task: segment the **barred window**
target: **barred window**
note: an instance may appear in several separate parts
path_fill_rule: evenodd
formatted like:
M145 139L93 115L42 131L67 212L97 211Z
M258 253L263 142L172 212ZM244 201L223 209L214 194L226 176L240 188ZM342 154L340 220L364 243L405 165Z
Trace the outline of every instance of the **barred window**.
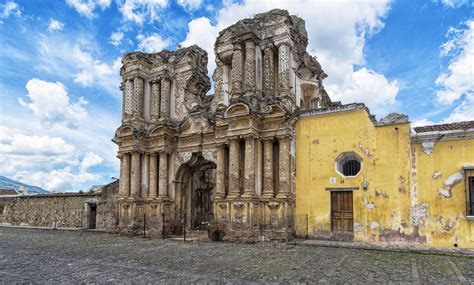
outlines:
M468 179L468 186L467 184L468 190L468 198L469 196L468 203L468 215L470 216L474 216L474 176L469 176Z
M341 154L340 154L336 160L336 171L340 174L345 177L353 177L357 176L360 172L362 167L362 158L359 156L354 152L346 152Z

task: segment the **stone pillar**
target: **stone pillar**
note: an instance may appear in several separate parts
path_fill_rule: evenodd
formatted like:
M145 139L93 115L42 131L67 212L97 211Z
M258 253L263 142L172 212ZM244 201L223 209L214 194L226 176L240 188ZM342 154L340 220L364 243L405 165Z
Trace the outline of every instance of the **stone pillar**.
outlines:
M282 43L279 45L278 52L278 56L279 64L278 68L279 76L279 89L280 96L284 96L286 95L286 91L289 89L290 85L290 50L290 46L286 43Z
M144 200L148 197L149 193L149 187L150 175L149 177L150 171L150 154L145 154L143 155L142 156L143 160L142 179L141 196Z
M249 41L245 43L245 65L244 81L245 91L246 95L252 95L253 93L256 89L256 83L255 79L256 75L255 71L256 71L255 49L255 45L253 41Z
M161 81L161 90L160 111L160 118L165 120L169 119L170 113L170 99L171 93L170 95L171 89L171 84L170 79L166 78L162 78Z
M290 192L290 137L283 137L279 139L279 184L277 198L287 198Z
M275 79L274 75L275 71L274 68L275 68L273 48L271 47L266 47L264 51L263 66L263 92L265 97L270 96L274 96L275 92L274 88L275 86Z
M150 112L150 116L152 121L156 121L159 119L160 109L160 83L154 80L151 84L151 97Z
M157 154L153 152L150 156L150 160L149 179L149 198L153 198L157 197L158 193L158 175L157 170L158 172L158 163Z
M242 92L242 54L241 46L239 45L235 45L232 60L232 91L231 89L232 98L239 98Z
M142 78L138 77L136 77L133 84L134 88L133 103L133 112L132 110L133 117L138 118L142 118L143 112L144 91L144 82Z
M136 152L133 152L131 156L131 196L135 198L139 196L140 195L141 177L141 171L140 166L141 162L140 157L140 153Z
M133 103L133 92L134 94L133 87L133 81L129 79L128 79L126 80L125 81L124 101L124 114L127 118L128 117L132 115Z
M168 196L168 154L165 152L161 152L159 155L159 196L164 198Z
M255 139L252 135L245 138L245 149L244 182L244 190L243 197L253 197L255 194L255 175L256 171L255 162L256 162L255 158L256 158L255 154L256 150L255 145Z
M263 186L262 197L265 198L271 198L274 196L273 181L273 141L269 139L267 139L263 141L264 148L263 161L264 166L263 167Z
M219 145L217 149L217 156L216 177L216 191L215 198L224 198L225 196L225 167L226 169L225 160L225 145Z
M119 186L119 196L124 198L130 196L130 154L128 153L123 153L121 159L120 175Z
M240 196L240 189L239 185L240 173L240 148L238 139L231 139L229 146L229 189L228 198L236 198Z

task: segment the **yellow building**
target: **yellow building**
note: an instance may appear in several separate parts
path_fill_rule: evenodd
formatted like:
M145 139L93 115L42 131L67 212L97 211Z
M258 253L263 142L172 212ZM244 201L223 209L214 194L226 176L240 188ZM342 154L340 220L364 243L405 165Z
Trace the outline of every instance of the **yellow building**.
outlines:
M296 147L296 162L297 166L295 228L297 235L312 238L352 239L359 242L376 243L416 244L437 247L474 248L474 202L474 188L474 121L434 126L418 127L412 131L406 115L392 114L377 122L363 104L350 104L304 112L297 124Z

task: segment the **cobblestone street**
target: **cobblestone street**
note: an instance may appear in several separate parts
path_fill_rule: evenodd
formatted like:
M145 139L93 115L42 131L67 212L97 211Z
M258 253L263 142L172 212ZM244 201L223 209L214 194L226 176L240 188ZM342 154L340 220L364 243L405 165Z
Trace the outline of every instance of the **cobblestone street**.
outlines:
M174 283L217 283L228 282L247 283L251 282L264 283L270 282L335 283L406 283L472 284L474 280L474 258L458 256L449 256L326 247L275 245L271 243L262 243L253 245L224 243L191 243L133 238L101 233L38 230L11 228L0 228L0 284L16 282L77 282L81 281L107 283L143 283L147 282Z

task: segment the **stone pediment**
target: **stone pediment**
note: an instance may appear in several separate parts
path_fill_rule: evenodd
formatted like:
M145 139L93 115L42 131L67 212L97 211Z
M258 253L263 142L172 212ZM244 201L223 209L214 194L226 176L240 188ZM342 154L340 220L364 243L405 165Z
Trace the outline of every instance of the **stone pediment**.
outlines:
M224 117L228 118L229 117L234 117L239 116L246 115L250 114L250 111L249 106L243 103L237 103L228 107L224 114Z
M117 129L116 133L115 133L117 137L122 137L129 136L133 135L133 128L130 126L121 126L121 127Z

